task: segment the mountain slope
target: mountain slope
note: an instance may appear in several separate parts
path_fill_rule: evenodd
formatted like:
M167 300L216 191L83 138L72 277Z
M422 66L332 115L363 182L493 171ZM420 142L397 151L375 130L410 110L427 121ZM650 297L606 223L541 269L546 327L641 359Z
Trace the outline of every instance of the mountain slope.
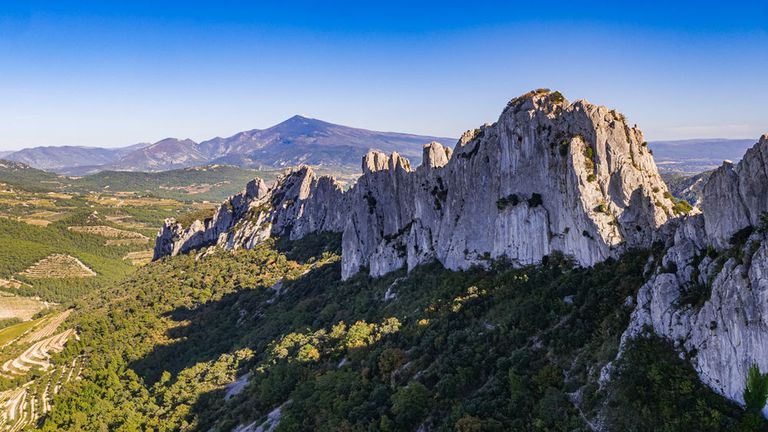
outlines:
M181 140L174 138L167 138L124 155L109 165L109 169L124 171L159 171L170 170L205 164L209 160L198 148L198 144L189 139Z
M187 201L191 200L200 201L207 200L217 202L240 191L243 184L257 177L269 182L273 181L280 173L276 171L258 171L225 165L209 165L165 171L155 172L104 171L80 177L67 177L36 169L17 162L0 160L0 182L22 190L41 192L87 193L98 192L114 193L128 192Z
M191 255L172 258L141 268L136 277L101 298L84 301L72 324L81 329L80 338L67 347L63 361L91 352L82 379L64 389L42 430L115 430L129 426L143 430L231 431L249 425L253 431L270 416L283 430L484 431L529 430L588 430L591 420L600 419L607 430L704 430L731 430L744 413L700 384L689 366L677 357L670 344L657 340L642 341L628 351L621 379L598 393L599 366L612 359L632 308L625 302L640 286L649 254L635 254L585 270L554 259L544 266L514 269L501 265L491 270L448 271L436 264L420 267L408 275L401 271L376 279L361 275L346 282L340 281L339 236L310 235L296 242L268 241L250 250L211 254L200 260Z
M34 167L68 175L86 175L106 170L119 171L162 171L208 164L226 164L249 168L267 169L306 164L328 167L344 172L357 171L360 159L370 148L388 152L397 151L402 154L416 158L420 157L422 145L431 141L437 141L447 145L455 143L456 139L388 132L380 132L338 125L299 116L295 116L277 125L263 130L244 131L227 138L219 137L199 143L186 139L168 138L152 144L142 144L116 149L76 147L39 147L8 153L6 159L22 162Z
M56 190L58 184L61 179L58 175L45 171L30 167L29 165L19 162L0 159L0 182L34 192L41 191L51 191Z
M446 145L455 143L455 139L397 133L371 131L338 125L297 115L279 124L264 130L254 130L240 133L228 138L216 138L200 143L200 150L218 162L232 163L239 160L244 165L288 166L301 164L322 165L357 165L361 157L371 148L387 152L397 151L408 156L420 157L420 146L431 141L437 141Z
M5 159L24 163L35 168L57 172L67 168L86 166L100 166L107 165L130 153L147 145L148 144L137 144L131 146L119 148L105 148L70 146L50 147L36 147L9 153L4 156Z
M80 333L55 360L83 363L82 378L64 385L42 430L359 431L652 431L764 431L767 425L759 412L765 397L741 408L744 387L759 388L768 375L744 379L751 362L767 371L768 216L767 135L735 166L726 163L704 185L704 214L677 218L639 130L627 126L620 113L580 101L569 103L559 93L540 90L512 100L496 123L466 134L453 152L436 143L424 147L423 165L413 170L402 156L369 151L359 183L345 193L332 179L315 177L308 166L292 171L270 188L258 179L224 202L212 218L177 224L170 220L157 240L157 261L138 270L130 280L80 301L69 325ZM466 262L452 261L437 252L442 237L460 251L474 235L482 241ZM585 240L568 242L568 232L581 230ZM444 230L435 221L464 224ZM496 237L478 236L493 226ZM202 253L178 254L214 245ZM536 247L545 238L550 249ZM556 229L563 220L569 229Z
M667 240L668 249L663 257L664 265L656 270L638 294L638 305L624 339L630 339L651 329L658 334L675 341L686 354L704 382L716 391L732 400L743 403L748 370L754 364L764 371L768 370L768 283L768 161L768 134L764 134L744 156L738 164L725 163L710 175L703 188L702 213L679 220L670 227L673 232Z

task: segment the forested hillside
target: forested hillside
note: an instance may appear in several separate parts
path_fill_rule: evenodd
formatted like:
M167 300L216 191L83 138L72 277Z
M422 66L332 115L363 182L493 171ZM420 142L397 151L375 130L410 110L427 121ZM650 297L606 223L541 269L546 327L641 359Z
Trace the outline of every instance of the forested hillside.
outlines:
M631 345L615 368L615 379L603 386L599 381L602 366L614 358L633 305L631 299L644 280L644 268L657 266L660 251L636 251L589 268L576 268L560 256L551 256L540 266L515 269L499 261L489 268L450 273L437 264L421 266L408 275L398 271L376 280L361 274L341 283L338 235L314 234L296 242L270 240L252 250L218 251L201 260L189 255L168 258L138 270L131 278L110 290L79 301L71 323L80 334L55 360L62 363L84 355L83 378L64 388L42 426L46 430L231 430L239 425L278 424L278 431L328 430L407 431L426 425L433 430L585 430L596 422L615 430L761 430L759 421L703 386L687 362L679 358L670 344L650 336Z

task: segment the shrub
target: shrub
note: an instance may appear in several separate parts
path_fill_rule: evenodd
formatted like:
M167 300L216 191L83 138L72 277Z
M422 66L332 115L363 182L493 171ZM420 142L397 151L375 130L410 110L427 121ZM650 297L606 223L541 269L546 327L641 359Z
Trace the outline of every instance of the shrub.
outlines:
M673 205L672 210L675 214L681 215L688 214L694 209L688 201L683 199L675 200L675 204Z
M749 369L746 382L745 389L743 393L745 404L745 408L748 412L752 412L756 413L761 411L765 405L768 399L768 374L763 374L757 365L753 364Z
M511 194L507 196L498 199L496 203L497 207L500 211L503 210L509 206L515 206L519 204L520 200L517 194Z
M395 416L395 422L405 430L414 430L426 416L429 412L431 395L429 391L422 383L414 382L405 387L399 389L392 397L392 412Z
M176 217L176 222L182 225L182 227L187 228L192 225L195 221L199 220L204 222L209 219L213 218L214 215L217 210L214 206L210 208L200 209L181 215L177 219Z
M531 197L528 199L528 203L529 207L534 208L543 205L543 200L541 195L537 193L533 193Z
M760 217L760 222L758 228L758 232L764 234L768 233L768 212L763 212Z

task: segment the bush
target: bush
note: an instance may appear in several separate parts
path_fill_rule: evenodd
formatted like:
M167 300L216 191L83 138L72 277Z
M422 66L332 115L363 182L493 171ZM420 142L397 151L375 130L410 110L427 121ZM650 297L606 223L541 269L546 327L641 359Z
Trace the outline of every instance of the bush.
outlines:
M426 416L429 412L431 395L428 389L422 383L414 382L405 387L399 389L392 397L392 411L395 416L395 422L405 430L414 430Z
M675 203L673 204L672 210L675 214L682 215L689 214L693 209L692 205L686 200L682 199L676 200L678 199L673 199Z
M748 412L759 413L763 408L768 400L768 374L762 374L757 364L753 364L749 369L744 392L743 395L745 402L745 408Z
M537 193L533 193L531 197L528 199L528 203L529 207L534 208L543 205L543 200L541 195Z
M768 233L768 212L763 212L760 217L760 222L758 228L758 232L764 234Z

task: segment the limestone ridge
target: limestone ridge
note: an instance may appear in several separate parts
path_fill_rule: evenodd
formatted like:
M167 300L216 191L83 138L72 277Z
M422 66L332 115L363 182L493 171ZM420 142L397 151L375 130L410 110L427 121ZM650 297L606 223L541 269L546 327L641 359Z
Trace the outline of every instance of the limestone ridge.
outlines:
M668 241L662 264L639 291L638 302L622 344L649 329L675 342L680 350L686 352L702 381L724 396L741 403L748 369L754 362L764 371L768 370L768 240L764 231L751 229L761 225L760 216L768 210L768 133L745 155L737 166L727 162L715 171L704 187L703 214L691 216L677 222L674 234Z
M703 208L707 236L718 246L726 246L731 236L739 230L747 226L757 226L760 222L760 216L768 210L768 134L764 134L756 145L747 150L742 160L735 167L731 162L726 162L714 172L705 186Z
M627 125L623 114L582 100L570 103L558 92L538 90L512 100L496 122L465 133L452 151L435 142L425 145L422 164L414 170L403 156L371 151L363 158L362 175L353 187L346 192L330 177L317 178L309 166L289 171L270 188L259 182L224 202L212 220L197 222L187 229L169 219L158 235L154 259L216 244L225 248L249 247L270 236L288 236L294 240L314 231L342 232L342 278L347 278L366 267L376 277L399 268L415 266L436 259L450 269L464 269L474 265L486 265L491 259L505 258L518 265L534 264L556 250L587 266L616 255L627 247L650 246L658 228L671 217L672 202L639 130Z

